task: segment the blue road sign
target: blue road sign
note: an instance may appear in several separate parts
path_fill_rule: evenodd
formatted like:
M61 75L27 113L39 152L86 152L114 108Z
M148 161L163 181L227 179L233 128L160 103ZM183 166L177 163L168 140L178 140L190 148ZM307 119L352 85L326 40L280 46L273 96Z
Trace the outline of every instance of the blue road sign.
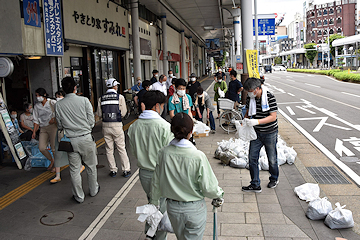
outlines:
M241 55L236 55L235 62L237 63L241 63Z
M271 19L258 19L258 35L275 35L275 19L273 18ZM253 34L255 37L255 21L253 18Z

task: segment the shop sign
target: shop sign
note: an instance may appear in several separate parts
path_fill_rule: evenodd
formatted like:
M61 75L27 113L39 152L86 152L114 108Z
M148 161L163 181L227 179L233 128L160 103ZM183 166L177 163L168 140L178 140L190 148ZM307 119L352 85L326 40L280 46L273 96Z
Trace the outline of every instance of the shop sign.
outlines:
M247 65L248 73L250 78L260 78L258 70L258 51L256 50L246 50L246 55Z
M26 25L28 25L41 28L40 9L39 4L39 0L23 0L23 5L24 23Z
M103 31L103 33L107 33L113 35L115 35L121 37L126 37L126 31L125 27L121 27L118 23L107 19L106 17L102 19L98 18L94 18L93 16L85 15L85 14L74 11L73 15L75 23L85 25L89 27L98 29Z
M140 38L140 53L141 55L145 55L152 56L151 49L151 41L146 39Z
M43 9L44 21L45 41L46 55L51 56L63 56L64 51L63 50L63 37L62 22L62 18L60 4L60 0L44 0Z

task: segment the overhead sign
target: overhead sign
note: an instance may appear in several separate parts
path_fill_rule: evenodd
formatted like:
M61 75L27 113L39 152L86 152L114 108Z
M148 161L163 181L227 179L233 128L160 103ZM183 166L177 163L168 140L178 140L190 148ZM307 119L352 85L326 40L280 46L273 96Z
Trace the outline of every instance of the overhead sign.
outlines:
M23 5L24 23L26 25L28 25L41 28L40 10L39 1L40 0L23 0Z
M206 43L206 48L209 49L213 50L221 48L220 47L220 39L218 38L214 38L216 39L206 39L205 45Z
M275 35L275 19L273 18L266 18L262 19L258 19L258 35ZM253 18L253 34L255 37L255 21Z
M63 40L62 17L60 4L60 0L44 0L43 5L44 19L45 43L46 55L51 56L63 56L64 51L63 50Z
M241 59L241 55L236 55L235 58L235 62L237 63L241 63L242 62Z
M260 76L258 70L258 51L256 50L246 50L246 56L247 66L249 77L250 78L258 78L259 80Z

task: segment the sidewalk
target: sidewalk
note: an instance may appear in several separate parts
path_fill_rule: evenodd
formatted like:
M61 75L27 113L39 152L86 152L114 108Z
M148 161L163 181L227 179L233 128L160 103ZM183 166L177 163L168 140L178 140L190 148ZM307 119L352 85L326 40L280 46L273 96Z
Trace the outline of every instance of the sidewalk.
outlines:
M263 191L259 193L246 193L241 191L241 187L249 184L250 176L248 169L237 169L221 165L219 160L213 158L214 152L217 147L217 142L234 136L219 129L216 134L196 140L198 149L202 150L207 156L221 186L225 192L225 202L218 212L218 227L219 239L256 240L264 240L313 239L326 240L341 237L352 240L360 238L352 229L338 230L332 230L325 226L323 221L313 221L306 218L305 213L308 204L298 199L293 190L297 186L307 182L315 182L305 168L303 161L307 162L310 158L313 162L322 165L327 159L316 149L289 123L280 115L279 120L279 133L289 146L293 146L299 154L294 165L282 165L280 169L279 184L276 189L268 189L266 186L268 182L268 172L264 171L260 172L261 183ZM144 224L137 221L135 210L136 206L146 205L147 200L138 178L134 178L135 183L120 204L97 233L93 239L144 239ZM328 198L333 204L340 199L341 204L347 204L347 208L353 211L355 221L359 222L358 210L353 208L351 202L356 200L350 196L343 198L331 195L331 188L339 189L338 185L325 186L321 185L323 195L329 192ZM208 210L207 222L204 239L208 240L212 239L213 227L213 213L210 199L206 199ZM359 192L358 187L353 184L348 184L346 193L352 195ZM168 234L168 240L177 239L173 234ZM349 199L348 203L345 199Z

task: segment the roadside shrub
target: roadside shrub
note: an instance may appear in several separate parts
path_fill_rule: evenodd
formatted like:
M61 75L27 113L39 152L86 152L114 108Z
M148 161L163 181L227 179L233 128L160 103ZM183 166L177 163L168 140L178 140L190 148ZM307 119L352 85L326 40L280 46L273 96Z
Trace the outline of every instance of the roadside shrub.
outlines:
M317 74L330 76L334 76L337 79L343 81L349 82L360 83L360 74L358 74L348 73L347 71L343 71L340 69L325 70L305 69L287 69L288 72L295 72L304 73Z

